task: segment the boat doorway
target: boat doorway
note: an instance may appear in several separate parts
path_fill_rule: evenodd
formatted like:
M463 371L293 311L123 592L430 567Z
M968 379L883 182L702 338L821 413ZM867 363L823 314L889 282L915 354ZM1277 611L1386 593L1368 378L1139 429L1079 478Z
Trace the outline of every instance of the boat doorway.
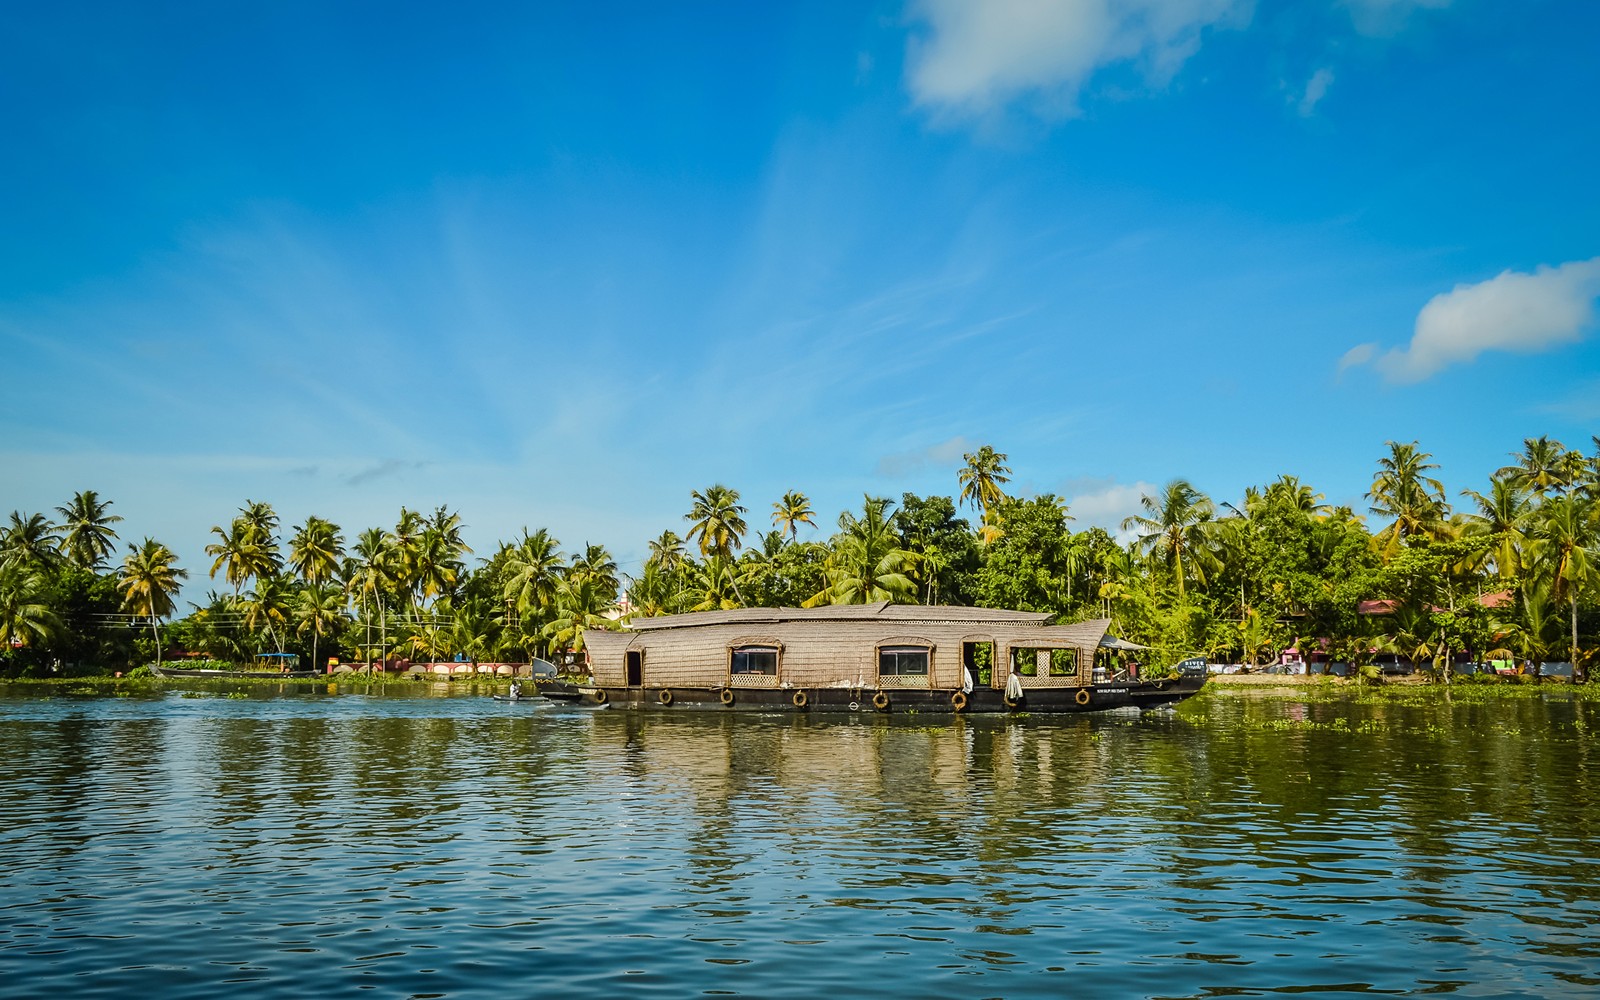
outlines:
M625 665L626 669L626 685L630 687L637 687L642 686L643 651L635 650L626 651Z
M994 645L992 641L964 641L962 645L962 665L970 674L977 686L989 686L991 682Z

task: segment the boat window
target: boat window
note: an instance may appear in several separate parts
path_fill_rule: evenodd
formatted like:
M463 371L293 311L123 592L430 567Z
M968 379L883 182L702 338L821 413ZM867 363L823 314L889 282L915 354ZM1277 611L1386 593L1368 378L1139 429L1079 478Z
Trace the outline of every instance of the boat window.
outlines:
M731 674L752 674L776 676L778 663L778 648L766 646L745 646L732 649Z
M926 676L929 672L929 649L925 647L882 647L879 651L879 676Z
M1011 651L1012 668L1018 673L1028 677L1038 676L1075 677L1078 672L1077 650L1068 648L1040 648L1014 647Z

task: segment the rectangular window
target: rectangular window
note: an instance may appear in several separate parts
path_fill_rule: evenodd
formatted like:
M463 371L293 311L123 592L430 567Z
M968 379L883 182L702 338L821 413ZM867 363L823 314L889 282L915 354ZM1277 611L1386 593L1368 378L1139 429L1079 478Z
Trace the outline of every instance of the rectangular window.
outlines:
M1076 677L1078 670L1076 650L1065 648L1022 648L1012 648L1011 654L1013 667L1021 676L1056 677Z
M879 652L879 676L926 676L929 672L929 651L927 647L882 647Z
M735 648L732 652L731 673L735 675L744 674L753 674L771 676L777 676L778 658L778 649L774 647L762 647L751 646Z

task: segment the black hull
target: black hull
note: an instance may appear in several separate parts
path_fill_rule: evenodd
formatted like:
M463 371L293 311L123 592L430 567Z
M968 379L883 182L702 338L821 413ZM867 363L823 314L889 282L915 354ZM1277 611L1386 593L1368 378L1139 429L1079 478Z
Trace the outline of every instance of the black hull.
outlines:
M188 678L221 680L236 679L306 679L322 677L317 671L236 671L151 667L152 672L158 676L170 678Z
M1000 714L1023 713L1046 715L1077 714L1127 708L1147 710L1175 704L1200 692L1205 682L1204 676L1187 676L1173 679L1101 684L1078 688L1030 689L1020 701L1010 705L1001 690L977 689L962 698L950 690L820 688L766 689L582 687L579 699L585 705L656 711L729 711L834 713L859 712L938 714ZM545 696L573 700L569 693L540 692Z

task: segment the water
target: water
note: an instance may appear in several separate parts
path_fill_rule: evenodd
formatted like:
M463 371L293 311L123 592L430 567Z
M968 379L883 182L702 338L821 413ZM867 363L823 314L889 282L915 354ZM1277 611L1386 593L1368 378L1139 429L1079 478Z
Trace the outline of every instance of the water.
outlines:
M1220 691L1156 716L937 721L630 713L495 703L480 697L429 697L253 691L247 699L0 696L0 827L7 841L0 877L0 975L5 995L210 997L235 989L253 997L494 995L804 997L869 993L926 997L1257 996L1272 993L1510 996L1594 995L1600 988L1600 800L1592 739L1597 704L1560 696L1481 702L1283 699Z

